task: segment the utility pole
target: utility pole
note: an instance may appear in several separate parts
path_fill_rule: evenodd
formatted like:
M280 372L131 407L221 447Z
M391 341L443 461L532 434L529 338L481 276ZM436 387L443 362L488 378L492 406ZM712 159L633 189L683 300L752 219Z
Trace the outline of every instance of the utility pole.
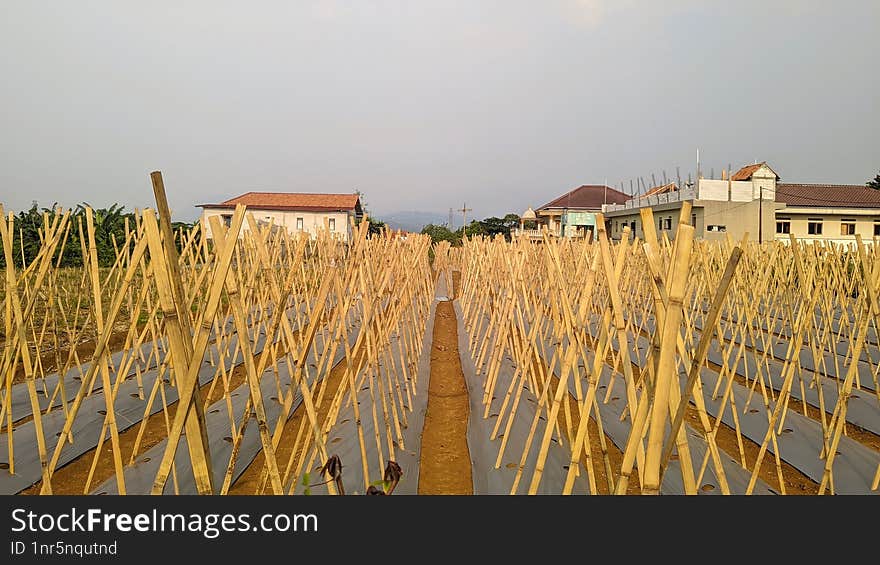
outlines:
M463 233L462 236L464 237L465 232L464 231L465 230L467 225L466 220L466 215L468 211L472 211L472 209L466 207L466 203L464 203L462 209L456 210L463 213Z
M759 185L759 228L758 232L759 236L759 243L763 242L762 232L763 222L763 214L762 210L763 198L763 185Z

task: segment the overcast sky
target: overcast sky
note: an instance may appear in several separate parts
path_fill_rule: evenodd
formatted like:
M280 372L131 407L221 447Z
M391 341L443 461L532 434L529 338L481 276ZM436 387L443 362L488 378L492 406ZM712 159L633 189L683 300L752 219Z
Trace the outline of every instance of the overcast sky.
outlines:
M472 216L502 215L542 204L582 183L626 184L634 177L692 172L698 147L705 172L766 159L787 182L863 183L880 170L880 1L656 1L622 0L375 2L296 1L50 2L2 0L0 16L0 202L8 209L86 201L99 208L118 201L130 209L152 205L149 171L162 170L175 218L190 221L199 213L194 204L219 201L250 190L333 192L363 191L374 215L409 210L445 212L466 202Z

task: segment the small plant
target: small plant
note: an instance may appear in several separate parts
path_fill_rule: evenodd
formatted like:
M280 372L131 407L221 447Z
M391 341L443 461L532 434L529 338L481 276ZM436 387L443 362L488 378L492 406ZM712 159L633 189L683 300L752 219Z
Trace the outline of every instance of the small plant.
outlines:
M338 455L332 455L320 469L321 474L329 477L325 481L318 483L310 484L310 473L304 472L302 483L304 487L303 495L311 495L311 487L323 485L328 483L334 480L339 494L344 495L345 493L342 481L342 466L341 461Z
M386 466L383 479L370 484L366 493L368 495L391 495L403 474L401 467L395 462L389 460ZM382 488L377 488L381 485Z
M304 473L302 483L304 487L303 494L310 495L312 487L323 485L334 481L339 495L345 495L344 486L342 480L342 464L338 455L332 455L320 469L321 475L326 476L326 480L320 483L310 484L310 476L308 472ZM383 478L370 484L365 494L370 495L389 495L393 493L403 474L401 467L394 461L389 460L386 465Z

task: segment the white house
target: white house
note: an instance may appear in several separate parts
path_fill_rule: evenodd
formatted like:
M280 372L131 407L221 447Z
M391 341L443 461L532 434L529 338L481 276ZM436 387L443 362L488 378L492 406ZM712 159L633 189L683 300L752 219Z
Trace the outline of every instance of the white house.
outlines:
M210 216L220 216L223 222L229 226L236 205L244 204L257 221L271 223L275 226L286 228L290 233L307 232L314 238L322 228L344 241L351 241L354 226L358 224L363 216L363 211L359 194L293 193L267 192L250 192L217 204L199 204L203 210L201 218L208 238L212 237L209 220ZM249 229L248 221L244 222L243 231Z

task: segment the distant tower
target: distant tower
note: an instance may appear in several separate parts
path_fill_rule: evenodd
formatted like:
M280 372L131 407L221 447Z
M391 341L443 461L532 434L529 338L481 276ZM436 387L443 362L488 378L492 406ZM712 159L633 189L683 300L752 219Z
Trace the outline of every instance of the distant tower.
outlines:
M447 226L449 230L453 230L453 209L451 206L449 209L448 221Z

